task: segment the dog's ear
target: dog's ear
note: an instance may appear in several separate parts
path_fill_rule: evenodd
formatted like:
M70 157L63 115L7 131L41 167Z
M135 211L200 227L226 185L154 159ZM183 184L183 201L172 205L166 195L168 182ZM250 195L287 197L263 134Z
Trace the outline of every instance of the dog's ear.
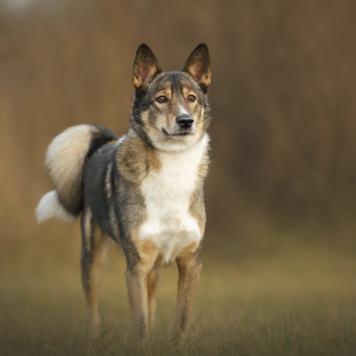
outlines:
M209 53L207 45L203 43L197 46L191 54L188 59L183 69L183 73L184 72L190 73L194 80L196 80L202 87L206 89L211 82L210 61Z
M142 44L137 48L136 56L133 67L133 84L136 89L143 89L143 90L147 89L148 85L152 80L156 74L162 72L161 68L158 62L156 57L150 48L146 44Z

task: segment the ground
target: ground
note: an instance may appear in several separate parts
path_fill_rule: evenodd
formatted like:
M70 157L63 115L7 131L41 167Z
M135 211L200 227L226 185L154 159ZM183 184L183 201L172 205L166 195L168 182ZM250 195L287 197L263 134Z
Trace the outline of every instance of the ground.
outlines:
M210 236L202 255L203 271L192 317L190 336L185 345L179 348L170 341L175 311L177 272L175 265L164 269L158 295L158 330L151 335L145 349L130 337L130 323L124 275L125 263L123 254L113 245L100 296L100 308L103 324L102 337L96 341L89 338L85 331L85 307L80 282L79 258L80 250L80 240L78 226L66 230L65 236L48 236L13 239L4 238L0 240L0 355L222 355L297 355L356 355L356 292L355 273L356 269L355 244L348 242L326 242L322 239L310 240L296 236L274 237L269 236L252 243L238 239L229 238L228 243L220 244L217 236Z

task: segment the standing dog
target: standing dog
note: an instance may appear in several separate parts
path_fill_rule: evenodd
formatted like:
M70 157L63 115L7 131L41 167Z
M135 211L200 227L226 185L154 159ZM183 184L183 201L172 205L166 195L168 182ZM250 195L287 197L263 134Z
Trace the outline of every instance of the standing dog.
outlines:
M189 319L201 272L199 252L205 228L206 218L203 193L203 185L208 169L209 138L206 132L210 119L207 90L210 80L210 60L207 46L201 43L191 54L181 72L163 72L154 54L147 45L143 44L138 47L133 68L133 83L135 91L130 119L130 127L126 135L119 139L110 131L98 125L80 125L67 129L52 141L46 155L46 162L56 189L43 196L37 208L37 217L40 222L56 215L65 220L76 217L81 213L82 245L81 264L83 285L88 308L89 326L93 333L98 335L100 322L97 306L97 296L110 238L119 244L123 250L127 261L126 280L131 317L136 334L142 338L155 327L155 294L160 275L159 266L176 261L179 269L178 294L174 337L182 342L187 336Z

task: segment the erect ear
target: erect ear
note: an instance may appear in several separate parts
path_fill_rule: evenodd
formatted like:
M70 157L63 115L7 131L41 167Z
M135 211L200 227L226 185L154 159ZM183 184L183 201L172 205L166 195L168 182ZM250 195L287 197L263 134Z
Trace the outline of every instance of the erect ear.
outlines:
M197 46L191 54L188 59L184 67L183 72L187 72L191 74L191 75L201 86L206 87L211 83L210 60L208 48L206 44L202 43Z
M140 89L138 88L146 89L148 85L156 74L162 71L157 59L151 49L145 44L141 44L137 50L135 59L133 67L133 84L135 88Z

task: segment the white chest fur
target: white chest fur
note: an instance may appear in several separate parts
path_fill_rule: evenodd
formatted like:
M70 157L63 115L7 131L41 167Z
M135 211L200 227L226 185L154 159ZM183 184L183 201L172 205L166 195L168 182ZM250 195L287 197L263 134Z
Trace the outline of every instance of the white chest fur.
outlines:
M196 220L190 215L189 210L191 196L195 189L198 179L198 170L209 141L209 137L206 133L202 140L197 144L191 148L182 152L166 153L160 153L160 157L162 162L162 166L159 172L150 172L141 184L141 191L145 200L147 212L147 219L140 229L139 234L139 239L151 239L159 249L164 261L167 262L174 260L178 253L183 249L195 242L199 242L202 237Z

